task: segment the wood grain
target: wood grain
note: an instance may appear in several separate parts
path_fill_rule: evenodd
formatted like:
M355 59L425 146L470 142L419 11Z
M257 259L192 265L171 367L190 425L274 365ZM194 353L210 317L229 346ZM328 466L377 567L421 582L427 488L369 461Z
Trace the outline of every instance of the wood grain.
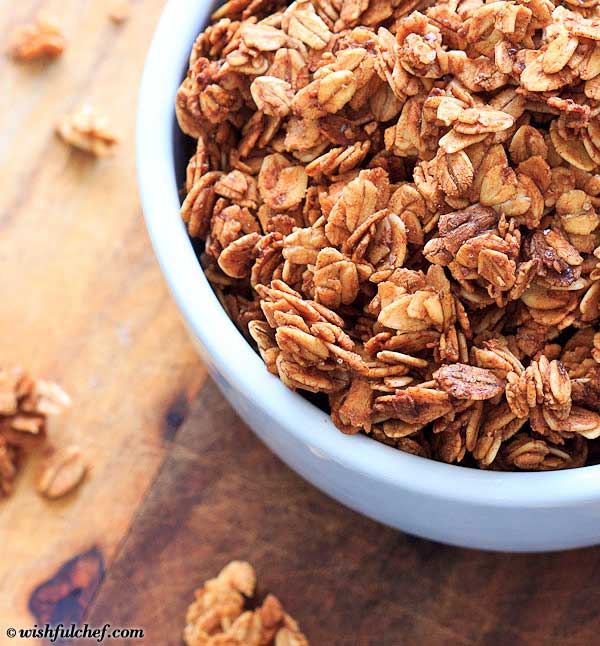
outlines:
M111 568L85 620L99 625L108 620L115 624L145 627L149 645L179 646L185 608L193 598L193 589L234 557L252 560L259 574L260 595L273 591L302 626L314 646L584 646L598 643L600 550L592 549L545 555L516 555L484 553L444 546L398 533L343 508L300 479L265 448L222 400L212 382L208 382L174 440L175 447L164 463L115 564Z
M60 0L52 2L0 0L0 41L4 44L15 25L31 20L40 6L55 11L70 42L63 58L49 64L18 65L0 56L0 296L3 304L0 319L1 363L21 363L37 375L57 379L73 397L72 411L50 427L56 444L77 441L92 461L92 474L81 489L67 499L48 504L32 490L39 459L29 460L12 499L0 503L0 626L29 626L34 621L28 607L34 589L54 576L66 562L95 548L109 567L168 448L173 429L173 410L179 411L193 396L206 376L179 320L153 256L144 226L135 181L134 144L135 109L140 75L147 47L164 0L146 0L135 5L131 20L118 28L108 18L105 0ZM86 100L110 117L122 139L115 159L95 160L66 146L52 133L56 119ZM7 639L0 629L0 645Z
M0 503L0 645L16 642L5 638L6 626L27 627L37 620L144 627L148 646L179 646L184 615L195 588L233 557L251 560L259 571L260 595L272 590L299 620L314 646L436 646L473 645L580 646L599 643L600 549L534 556L486 554L442 546L394 532L343 508L294 475L255 438L219 394L195 356L164 285L145 232L137 196L134 166L134 116L139 77L145 52L164 0L138 0L130 20L120 27L108 21L106 0L0 0L0 34L3 43L16 25L30 19L42 5L61 16L70 43L63 59L51 64L17 65L0 58L0 294L2 298L0 333L3 363L21 362L37 374L58 379L74 397L73 410L51 427L55 443L80 442L93 464L91 476L78 493L50 504L32 491L38 458L30 459L12 498ZM85 100L112 118L123 140L115 159L97 161L64 146L51 131L56 119Z

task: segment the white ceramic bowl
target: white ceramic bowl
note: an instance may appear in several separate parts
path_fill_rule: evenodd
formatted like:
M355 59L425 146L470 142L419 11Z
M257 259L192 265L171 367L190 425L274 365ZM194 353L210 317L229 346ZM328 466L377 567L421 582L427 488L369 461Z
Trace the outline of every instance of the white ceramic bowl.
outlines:
M600 542L600 466L546 473L495 473L448 465L403 453L363 436L345 436L336 429L328 416L269 374L260 359L229 319L206 280L178 214L180 206L175 164L178 137L173 102L195 37L207 23L213 4L199 0L171 0L166 6L149 51L141 86L137 127L137 157L139 184L147 226L162 270L196 345L226 397L261 439L297 473L345 505L375 519L412 534L460 546L507 551L542 551L592 545ZM179 168L187 160L178 160Z

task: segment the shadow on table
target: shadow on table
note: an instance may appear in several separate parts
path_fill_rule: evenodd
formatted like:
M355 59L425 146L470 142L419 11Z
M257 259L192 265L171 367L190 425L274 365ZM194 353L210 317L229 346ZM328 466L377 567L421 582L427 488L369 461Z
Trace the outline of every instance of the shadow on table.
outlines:
M177 645L194 588L236 557L253 562L259 575L259 595L272 590L299 622L314 646L489 645L521 644L570 646L597 643L600 622L596 608L600 597L597 584L600 571L600 548L541 555L517 555L485 553L444 546L397 532L347 510L299 478L261 444L230 408L212 382L208 381L173 441L173 447L142 508L115 564L109 571L85 619L91 623L144 627L151 644Z

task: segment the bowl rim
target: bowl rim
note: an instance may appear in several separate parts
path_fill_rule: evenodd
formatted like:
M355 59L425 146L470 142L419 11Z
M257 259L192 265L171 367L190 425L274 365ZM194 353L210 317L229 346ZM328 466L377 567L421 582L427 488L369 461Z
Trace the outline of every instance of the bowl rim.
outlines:
M180 205L173 150L175 128L174 101L194 40L208 20L213 4L196 0L169 0L159 21L147 55L139 92L136 133L136 156L138 183L146 224L156 256L171 292L188 327L199 340L227 381L270 415L275 421L316 454L377 481L432 497L488 507L507 508L561 507L567 504L592 502L600 499L600 464L562 471L534 472L494 472L447 464L405 453L362 435L346 436L336 428L328 415L291 390L265 369L264 364L229 318L205 277L183 224L178 217Z

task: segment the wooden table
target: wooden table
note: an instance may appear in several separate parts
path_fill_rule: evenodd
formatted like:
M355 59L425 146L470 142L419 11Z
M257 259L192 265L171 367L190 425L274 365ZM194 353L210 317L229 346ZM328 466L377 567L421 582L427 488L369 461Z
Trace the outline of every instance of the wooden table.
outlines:
M81 489L65 500L49 503L39 498L33 488L39 457L29 459L13 497L0 503L0 645L19 642L5 637L5 629L49 621L144 627L148 646L179 646L185 610L197 585L234 557L251 560L259 572L262 593L273 590L302 625L314 646L573 645L600 643L599 601L600 551L596 549L536 556L487 554L446 547L398 533L349 512L305 483L265 449L223 400L192 349L163 282L144 229L134 174L134 116L138 82L146 49L164 0L139 0L128 23L117 27L107 20L105 0L0 0L0 31L3 43L14 26L30 19L42 4L60 15L71 44L62 59L52 64L16 65L4 59L0 63L0 286L3 305L0 316L1 361L20 362L38 375L58 379L73 396L73 410L51 427L55 444L77 441L91 458L92 474ZM111 117L123 140L115 159L96 161L61 144L52 133L55 120L85 99Z

